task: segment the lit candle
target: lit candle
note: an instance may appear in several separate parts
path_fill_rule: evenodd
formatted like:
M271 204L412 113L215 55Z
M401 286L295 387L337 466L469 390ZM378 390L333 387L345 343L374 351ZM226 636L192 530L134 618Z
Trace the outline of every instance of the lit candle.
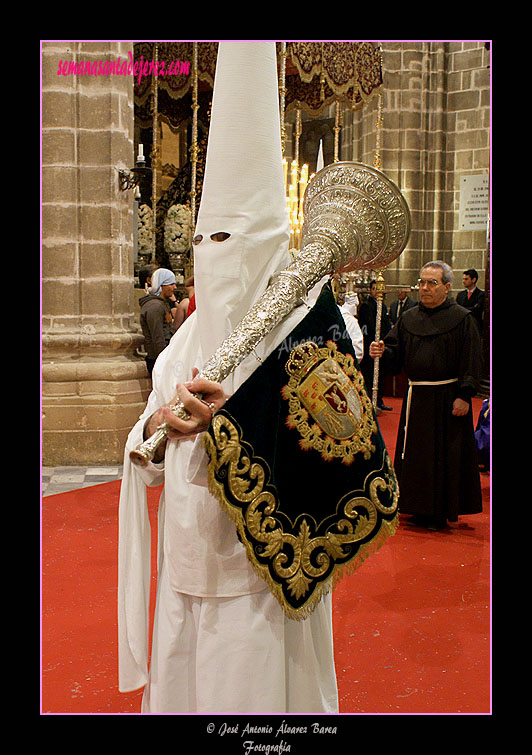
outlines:
M306 188L306 182L300 181L299 184L299 199L302 204Z
M284 182L285 192L286 194L287 182L287 162L286 158L283 158L283 170Z
M292 161L291 168L291 182L294 187L297 185L297 180L298 168L297 163L296 161Z
M303 164L301 171L301 175L299 187L299 194L300 202L302 203L308 181L308 164Z

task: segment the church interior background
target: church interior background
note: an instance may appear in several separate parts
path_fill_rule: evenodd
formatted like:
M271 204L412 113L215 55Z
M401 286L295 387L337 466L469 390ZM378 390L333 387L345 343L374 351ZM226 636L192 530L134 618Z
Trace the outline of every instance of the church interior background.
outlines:
M143 339L139 323L139 268L148 263L172 268L180 282L193 273L191 238L201 194L217 48L217 42L42 41L42 462L47 466L121 463L126 437L143 409L151 387L142 352ZM483 336L485 364L489 366L489 291L490 269L489 208L490 148L490 42L481 41L322 42L278 42L279 92L283 146L287 169L287 195L295 194L294 247L297 252L299 187L315 173L320 147L324 165L340 160L353 160L379 168L396 183L409 204L413 227L406 250L383 272L389 303L400 286L415 286L421 265L432 259L443 259L455 269L454 295L462 288L462 272L470 267L479 270L479 286L487 292ZM343 278L342 287L366 296L370 275L352 274ZM146 61L174 62L175 76L142 75Z

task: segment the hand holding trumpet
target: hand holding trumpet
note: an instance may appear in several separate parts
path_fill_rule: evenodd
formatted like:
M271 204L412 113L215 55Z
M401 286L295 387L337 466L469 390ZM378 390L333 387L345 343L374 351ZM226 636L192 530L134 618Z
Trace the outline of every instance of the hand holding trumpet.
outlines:
M170 403L159 408L147 421L144 428L144 441L154 434L161 425L166 424L169 428L167 439L180 439L186 437L191 437L206 430L215 412L225 404L227 398L220 384L198 376L198 370L194 368L192 380L178 385L176 389L176 395ZM171 408L177 401L181 402L188 418L179 418ZM155 462L161 461L164 456L166 445L165 441L158 448L153 460Z

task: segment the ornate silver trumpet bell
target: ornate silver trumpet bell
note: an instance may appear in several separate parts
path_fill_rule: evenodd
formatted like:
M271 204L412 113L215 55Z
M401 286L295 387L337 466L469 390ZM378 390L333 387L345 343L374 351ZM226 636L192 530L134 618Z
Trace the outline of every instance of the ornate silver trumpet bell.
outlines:
M407 244L411 226L409 209L405 199L395 184L379 170L356 162L338 162L327 166L318 172L307 188L304 200L304 223L302 231L302 250L311 243L319 240L326 246L335 247L335 271L349 271L357 269L376 269L386 267L401 254Z

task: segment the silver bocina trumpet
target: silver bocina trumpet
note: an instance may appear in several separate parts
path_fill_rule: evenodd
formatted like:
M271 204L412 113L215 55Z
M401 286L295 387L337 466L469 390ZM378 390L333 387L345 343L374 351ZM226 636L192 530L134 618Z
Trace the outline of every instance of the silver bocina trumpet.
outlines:
M400 255L407 243L411 226L408 205L396 185L379 170L356 162L337 162L325 167L317 173L307 187L303 204L304 216L301 250L287 268L276 275L264 293L203 367L199 376L211 381L221 382L246 358L263 338L270 332L298 305L303 302L309 290L325 276L337 271L384 268ZM153 458L160 444L165 441L171 428L164 422L154 434L130 453L131 460L137 465L146 466ZM187 419L188 415L181 402L177 401L171 408L178 418Z

